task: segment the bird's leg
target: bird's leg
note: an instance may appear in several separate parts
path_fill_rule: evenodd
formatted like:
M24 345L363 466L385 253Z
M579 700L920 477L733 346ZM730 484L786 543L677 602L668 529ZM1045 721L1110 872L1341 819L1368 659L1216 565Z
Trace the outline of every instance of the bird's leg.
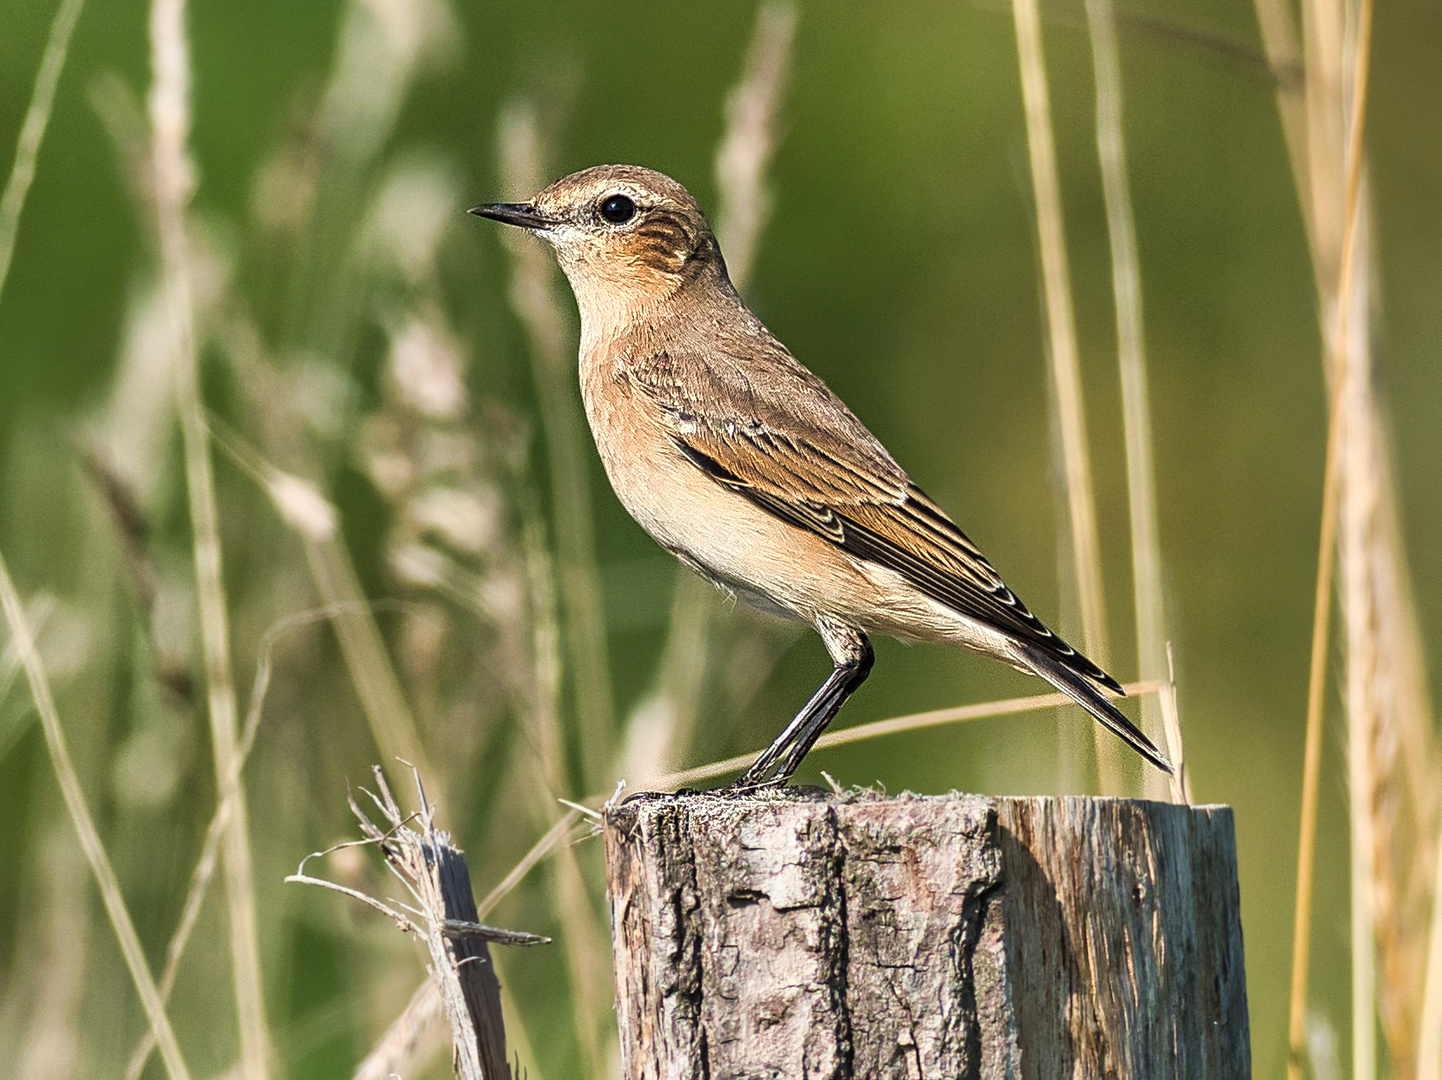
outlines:
M873 652L867 643L863 658L835 669L833 675L844 676L835 690L833 701L825 708L817 711L795 739L775 779L783 784L794 773L817 740L848 698L868 677L873 661Z
M741 778L732 786L732 790L743 791L770 784L784 784L796 770L805 756L848 698L867 678L874 660L874 653L865 635L854 628L826 620L819 620L817 625L835 665L832 672L808 702ZM782 763L772 774L778 760Z

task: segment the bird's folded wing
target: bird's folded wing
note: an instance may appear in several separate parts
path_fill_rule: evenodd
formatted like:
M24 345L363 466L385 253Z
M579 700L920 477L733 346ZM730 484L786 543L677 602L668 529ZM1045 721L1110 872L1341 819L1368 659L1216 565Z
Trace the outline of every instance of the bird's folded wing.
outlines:
M1015 596L968 537L900 471L876 470L867 453L848 453L845 445L829 439L825 448L805 436L746 426L691 422L672 432L673 441L688 459L711 478L786 521L819 534L854 557L892 569L920 591L965 616L1040 647L1086 677L1119 691L1116 681L1054 634Z

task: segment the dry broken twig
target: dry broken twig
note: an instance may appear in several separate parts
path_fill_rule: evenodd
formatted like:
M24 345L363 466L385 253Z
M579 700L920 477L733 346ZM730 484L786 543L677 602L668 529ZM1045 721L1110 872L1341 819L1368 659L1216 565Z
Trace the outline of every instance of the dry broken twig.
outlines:
M304 874L304 864L286 881L315 885L348 895L384 913L401 928L425 940L431 955L430 972L438 987L452 1031L457 1075L466 1080L510 1080L500 999L500 988L486 943L530 945L550 942L548 938L481 925L465 860L446 832L435 829L433 808L427 800L418 773L416 779L420 810L411 815L403 815L379 767L374 770L379 794L367 792L385 820L385 829L374 823L352 797L348 801L366 839L354 843L378 845L393 875L404 885L415 904L379 900L362 892Z

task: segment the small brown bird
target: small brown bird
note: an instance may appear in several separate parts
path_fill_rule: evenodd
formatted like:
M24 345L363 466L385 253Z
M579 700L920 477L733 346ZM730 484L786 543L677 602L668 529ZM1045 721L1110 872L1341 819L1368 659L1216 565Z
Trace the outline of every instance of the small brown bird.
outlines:
M730 281L719 246L700 207L683 186L661 173L635 166L605 164L559 179L527 203L478 205L470 212L528 230L550 243L574 291L581 317L580 380L586 414L609 480L624 507L660 544L703 577L765 609L814 625L834 662L833 673L735 786L738 790L786 780L873 665L869 632L968 648L1048 680L1160 769L1170 774L1171 764L1099 688L1122 693L1118 682L1049 630L1013 593L966 535L909 478L882 445L820 379L795 359L743 303Z

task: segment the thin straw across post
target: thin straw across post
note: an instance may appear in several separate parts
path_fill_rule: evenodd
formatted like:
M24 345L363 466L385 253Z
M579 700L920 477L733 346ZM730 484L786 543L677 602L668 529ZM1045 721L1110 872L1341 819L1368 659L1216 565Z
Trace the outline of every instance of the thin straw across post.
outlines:
M838 746L936 726L1052 708L1067 704L1071 699L1061 693L1049 693L936 710L886 719L826 733L815 742L812 753ZM756 759L759 750L675 772L655 779L655 786L660 789L672 789L710 780L745 769ZM1163 692L1167 683L1148 681L1123 685L1127 694L1149 694ZM587 805L599 806L613 795L606 793L593 795L587 799Z

